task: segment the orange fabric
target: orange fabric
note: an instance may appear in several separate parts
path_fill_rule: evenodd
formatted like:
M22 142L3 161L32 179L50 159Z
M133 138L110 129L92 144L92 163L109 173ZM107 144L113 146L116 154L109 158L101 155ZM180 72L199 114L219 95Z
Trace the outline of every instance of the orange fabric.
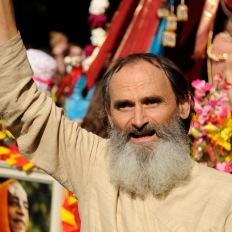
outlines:
M0 231L3 232L10 232L8 216L8 187L11 183L16 182L18 181L14 179L10 179L0 184Z

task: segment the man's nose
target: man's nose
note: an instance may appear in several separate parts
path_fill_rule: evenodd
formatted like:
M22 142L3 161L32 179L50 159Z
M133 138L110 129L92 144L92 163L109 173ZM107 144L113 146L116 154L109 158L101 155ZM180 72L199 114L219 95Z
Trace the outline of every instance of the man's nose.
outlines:
M140 106L136 106L134 109L134 114L133 112L132 120L131 122L134 127L138 129L143 127L144 125L148 124L149 121L146 112L141 105Z

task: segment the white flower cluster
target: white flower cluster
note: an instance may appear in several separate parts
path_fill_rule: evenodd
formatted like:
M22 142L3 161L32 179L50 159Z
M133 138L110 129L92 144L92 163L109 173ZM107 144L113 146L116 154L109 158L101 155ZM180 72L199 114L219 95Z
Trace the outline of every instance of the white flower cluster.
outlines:
M109 6L109 1L107 0L93 0L90 2L89 13L95 15L99 15L104 14L106 10ZM99 27L98 28L92 29L91 32L91 36L90 38L92 45L96 46L100 46L104 40L106 33L106 32L103 28Z
M89 12L90 14L97 15L104 14L106 9L109 7L109 1L107 0L92 0L90 3Z
M93 61L94 58L92 54L91 56L85 58L82 62L82 67L84 72L87 72L90 66Z
M106 33L106 32L103 28L99 27L98 28L92 29L91 32L91 36L90 38L92 45L96 46L100 46L104 40Z

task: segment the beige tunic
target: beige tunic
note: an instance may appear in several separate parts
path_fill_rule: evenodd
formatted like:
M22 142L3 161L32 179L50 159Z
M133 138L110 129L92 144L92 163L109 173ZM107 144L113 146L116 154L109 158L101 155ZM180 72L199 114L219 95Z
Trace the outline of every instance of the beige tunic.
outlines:
M26 52L19 34L17 36L0 47L0 115L4 123L17 138L21 153L56 179L79 199L79 208L82 224L82 231L101 232L152 232L156 231L161 232L173 231L177 232L190 232L195 231L199 232L212 231L220 232L224 231L232 232L232 179L231 175L194 163L191 182L186 186L174 189L165 200L158 200L151 196L144 200L137 198L132 198L114 187L110 182L107 167L109 156L108 141L100 138L78 127L77 123L69 120L62 109L55 106L51 98L47 98L44 93L37 89L31 78L32 72L26 57Z

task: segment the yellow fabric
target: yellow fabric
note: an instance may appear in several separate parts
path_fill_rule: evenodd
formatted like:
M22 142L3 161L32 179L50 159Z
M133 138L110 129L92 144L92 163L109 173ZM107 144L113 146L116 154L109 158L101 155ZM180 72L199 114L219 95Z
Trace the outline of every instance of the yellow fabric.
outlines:
M69 196L68 199L69 206L70 205L77 203L77 199L75 197L71 196Z
M32 169L35 165L32 163L28 163L24 165L23 168L24 171L28 171Z
M73 214L64 208L62 208L61 211L61 218L62 222L63 222L67 223L71 225L75 228L77 228L77 224L76 223L74 214Z
M0 155L8 154L10 151L11 150L3 146L0 146Z
M6 138L6 134L1 131L0 132L0 140L4 140L2 139Z
M21 154L50 174L78 198L78 205L81 218L81 231L87 232L139 232L168 232L172 231L179 232L200 232L207 231L232 232L232 176L198 164L194 162L191 181L185 186L173 190L165 200L159 200L149 195L146 199L132 198L113 186L110 181L108 173L109 151L109 141L100 138L78 127L77 123L68 119L62 109L56 107L51 98L47 98L44 93L36 89L36 86L31 79L32 74L20 36L19 35L0 47L0 114L5 125L17 139Z

